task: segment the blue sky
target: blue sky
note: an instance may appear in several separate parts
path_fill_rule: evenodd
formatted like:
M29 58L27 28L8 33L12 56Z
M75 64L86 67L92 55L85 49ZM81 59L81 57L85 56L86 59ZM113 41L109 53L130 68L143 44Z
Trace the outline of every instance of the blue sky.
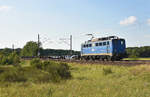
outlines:
M126 43L128 47L138 46L150 46L150 8L149 3L150 5L150 0L0 0L0 48L9 47L14 44L16 48L24 46L26 42L31 40L36 41L37 39L37 34L39 33L41 37L41 41L43 42L43 47L46 48L65 49L69 49L68 45L60 40L60 38L69 38L70 35L73 35L73 50L80 50L80 44L90 38L84 34L93 33L97 37L110 36L115 35L126 39ZM67 41L69 40L64 40Z

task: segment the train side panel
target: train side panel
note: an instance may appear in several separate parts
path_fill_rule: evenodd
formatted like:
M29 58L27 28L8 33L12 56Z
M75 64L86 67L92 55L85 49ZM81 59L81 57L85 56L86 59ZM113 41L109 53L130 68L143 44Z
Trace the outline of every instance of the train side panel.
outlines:
M110 55L111 56L113 52L113 50L112 41L105 41L101 42L96 42L90 43L93 45L90 47L83 47L82 45L81 52L81 56L85 56L98 55Z

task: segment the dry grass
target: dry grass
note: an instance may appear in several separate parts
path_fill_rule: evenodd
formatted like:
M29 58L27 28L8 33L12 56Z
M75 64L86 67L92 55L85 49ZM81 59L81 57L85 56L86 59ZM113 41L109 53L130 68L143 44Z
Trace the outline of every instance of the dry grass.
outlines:
M122 60L150 60L150 58L125 58Z
M1 84L0 91L0 97L150 97L150 91L149 93L150 87L150 66L146 65L138 66L129 66L131 67L124 66L112 66L106 65L108 66L102 65L80 65L73 63L74 64L70 64L71 68L71 72L73 77L72 79L65 81L60 82L62 83L40 83L36 84L28 82L26 83L6 83ZM106 75L103 73L104 68L110 68L112 72Z

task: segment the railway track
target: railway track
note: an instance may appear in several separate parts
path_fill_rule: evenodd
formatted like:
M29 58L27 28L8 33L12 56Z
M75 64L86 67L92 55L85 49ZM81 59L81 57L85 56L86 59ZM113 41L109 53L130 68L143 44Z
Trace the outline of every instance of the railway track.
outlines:
M93 65L91 64L95 64L99 65L97 64L102 65L120 65L127 66L140 65L150 65L150 60L145 60L131 61L124 60L122 61L93 61L79 60L54 60L57 61L62 62L73 63L77 63L83 65L89 64Z
M50 60L60 62L75 63L83 65L89 64L93 65L91 64L104 65L121 65L126 66L141 65L150 65L150 60L129 60L115 61L102 61L94 60L96 61L86 60L75 60L71 59L73 60L65 59L57 59L45 58L41 58L41 60ZM30 60L34 58L25 58L27 59L21 58L24 60Z

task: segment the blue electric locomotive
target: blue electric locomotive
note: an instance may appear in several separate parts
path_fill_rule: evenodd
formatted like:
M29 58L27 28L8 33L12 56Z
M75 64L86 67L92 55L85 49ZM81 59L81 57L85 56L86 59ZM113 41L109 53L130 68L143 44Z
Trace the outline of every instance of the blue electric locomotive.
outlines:
M103 60L121 60L125 54L126 45L125 43L125 39L119 38L116 36L110 36L108 37L98 38L94 38L90 40L87 41L81 45L81 58L88 60L91 59L96 60L94 59Z

